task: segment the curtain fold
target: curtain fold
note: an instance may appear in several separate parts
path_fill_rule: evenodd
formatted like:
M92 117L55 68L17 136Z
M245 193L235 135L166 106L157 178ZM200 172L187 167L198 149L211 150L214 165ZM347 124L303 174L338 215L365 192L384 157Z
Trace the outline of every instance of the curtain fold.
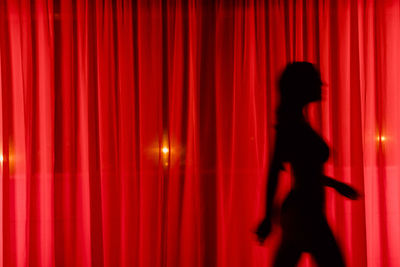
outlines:
M322 102L310 105L305 112L313 128L330 144L331 156L325 167L325 174L352 185L363 195L359 201L349 201L327 188L327 217L349 266L400 266L400 106L398 66L400 62L400 1L297 0L281 1L206 1L54 0L5 0L0 4L0 266L217 266L270 266L280 238L280 230L278 226L262 246L257 244L254 231L264 212L266 177L275 136L275 111L278 103L277 80L285 65L292 61L310 61L320 68L324 84ZM277 202L282 202L292 184L290 166L285 166L286 171L280 173ZM299 266L314 266L313 259L304 254Z

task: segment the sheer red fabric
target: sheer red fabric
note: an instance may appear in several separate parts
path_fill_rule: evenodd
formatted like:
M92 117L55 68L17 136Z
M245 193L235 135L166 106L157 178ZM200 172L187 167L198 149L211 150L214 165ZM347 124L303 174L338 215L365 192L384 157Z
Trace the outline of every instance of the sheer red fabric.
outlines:
M359 201L349 201L327 188L327 216L349 266L400 267L400 92L399 68L400 60L400 1L293 0L285 1L177 1L2 0L0 4L0 258L0 266L172 266L230 266L270 266L280 235L278 226L263 246L258 245L253 233L264 212L266 175L274 140L275 111L278 101L276 86L278 75L287 62L298 60L310 61L319 67L325 84L323 102L310 106L307 113L312 126L325 138L332 150L324 173L352 185L364 195ZM290 167L281 173L277 202L281 201L290 188ZM301 266L313 266L313 260L306 254L301 260Z

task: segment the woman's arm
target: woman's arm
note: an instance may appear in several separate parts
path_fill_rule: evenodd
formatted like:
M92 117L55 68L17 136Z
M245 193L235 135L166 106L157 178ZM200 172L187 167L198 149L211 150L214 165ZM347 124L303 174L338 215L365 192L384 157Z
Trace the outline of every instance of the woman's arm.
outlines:
M272 217L273 203L274 200L277 187L279 171L283 168L279 157L275 152L269 168L268 178L266 192L266 206L265 204L266 209L265 214L266 214L265 218L271 219Z
M327 186L334 188L337 192L346 197L354 200L358 198L359 196L358 192L352 187L344 183L338 181L332 178L327 176L323 176L323 183L326 187Z
M277 136L272 160L269 167L268 178L267 183L266 194L265 217L260 224L256 232L259 242L262 243L271 231L272 223L273 203L277 187L279 171L283 169L282 162L282 152L281 137Z

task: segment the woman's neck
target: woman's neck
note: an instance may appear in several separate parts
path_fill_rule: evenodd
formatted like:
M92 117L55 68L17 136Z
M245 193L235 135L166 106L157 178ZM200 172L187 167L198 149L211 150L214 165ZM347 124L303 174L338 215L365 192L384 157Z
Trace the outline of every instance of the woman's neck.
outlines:
M280 117L283 118L288 119L292 121L304 121L305 119L303 112L303 108L305 107L297 107L291 106L289 107L281 107L280 112Z

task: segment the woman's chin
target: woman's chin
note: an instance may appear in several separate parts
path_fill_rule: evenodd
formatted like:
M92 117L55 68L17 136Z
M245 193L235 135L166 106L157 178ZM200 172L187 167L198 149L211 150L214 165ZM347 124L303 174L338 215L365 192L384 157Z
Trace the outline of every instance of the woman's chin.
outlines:
M322 100L322 95L317 95L319 96L315 96L312 102L317 102Z

